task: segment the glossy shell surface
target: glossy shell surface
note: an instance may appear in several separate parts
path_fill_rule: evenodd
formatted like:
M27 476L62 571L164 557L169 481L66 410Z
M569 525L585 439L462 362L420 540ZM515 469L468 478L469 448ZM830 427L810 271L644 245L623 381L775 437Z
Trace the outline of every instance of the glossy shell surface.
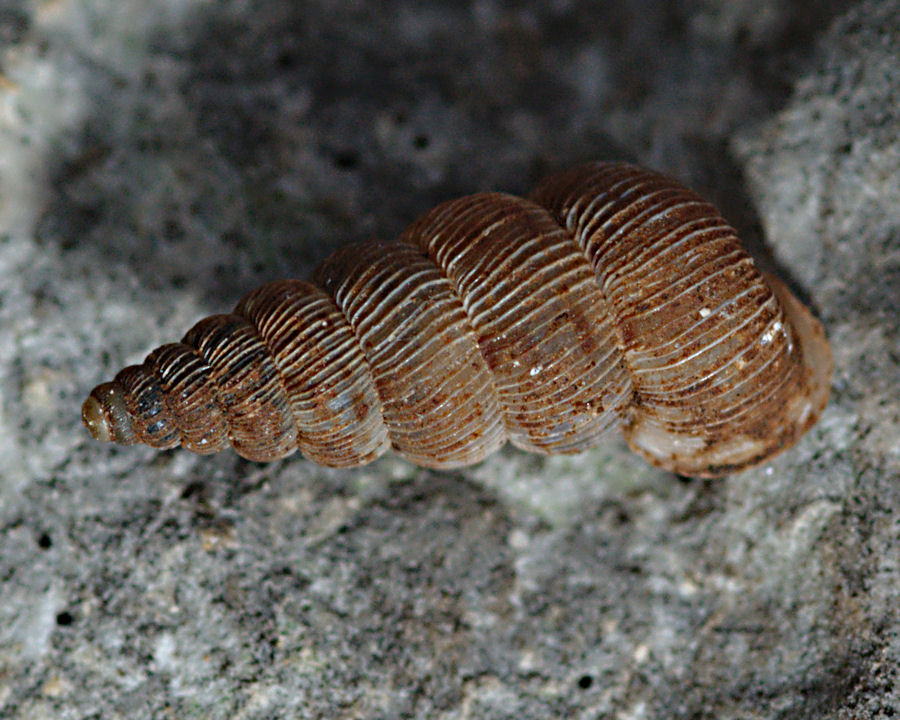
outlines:
M83 420L97 439L214 453L228 445L252 461L274 460L298 449L313 461L330 466L360 466L392 448L417 464L443 469L476 463L508 441L528 452L573 453L594 446L609 429L619 426L633 449L655 464L684 475L717 476L757 464L795 443L817 420L827 402L832 360L822 327L779 280L760 275L733 231L712 205L667 176L621 163L594 163L549 177L528 199L486 192L443 203L420 218L394 243L370 242L342 248L324 262L309 281L287 280L266 284L247 295L232 313L203 319L179 343L167 344L95 389L83 406Z

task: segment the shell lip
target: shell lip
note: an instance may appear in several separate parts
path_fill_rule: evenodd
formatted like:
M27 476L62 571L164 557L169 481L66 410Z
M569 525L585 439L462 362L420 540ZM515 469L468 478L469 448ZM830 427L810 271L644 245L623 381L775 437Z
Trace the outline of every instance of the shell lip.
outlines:
M823 326L780 279L767 273L762 274L781 304L788 320L795 330L800 344L800 354L804 368L804 395L796 399L797 410L795 423L797 433L794 441L815 424L827 405L830 392L833 369L833 356Z
M801 387L777 413L783 418L774 434L761 437L750 434L740 434L708 444L701 432L691 435L674 433L661 426L643 420L633 411L623 429L631 449L653 464L680 475L701 478L713 478L742 471L765 462L793 446L818 420L828 402L833 364L831 351L822 325L779 279L767 273L762 273L781 306L799 344L797 356L802 365Z

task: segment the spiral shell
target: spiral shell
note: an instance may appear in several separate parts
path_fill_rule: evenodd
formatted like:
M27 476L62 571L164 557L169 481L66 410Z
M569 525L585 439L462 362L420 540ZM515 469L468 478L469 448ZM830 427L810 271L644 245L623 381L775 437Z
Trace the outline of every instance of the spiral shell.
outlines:
M477 462L507 442L537 453L573 453L593 446L608 429L619 425L631 447L654 464L685 475L712 477L758 464L791 445L816 422L827 401L832 360L822 327L778 279L760 275L733 231L713 206L670 178L626 164L595 163L555 175L542 183L528 200L500 193L482 193L443 203L416 221L395 243L368 242L338 250L316 270L311 281L286 280L267 284L248 294L231 313L202 319L179 343L165 345L93 390L83 406L83 421L96 439L213 453L231 444L240 455L255 461L275 460L299 448L310 459L329 466L355 466L371 461L390 448L424 467L452 468Z

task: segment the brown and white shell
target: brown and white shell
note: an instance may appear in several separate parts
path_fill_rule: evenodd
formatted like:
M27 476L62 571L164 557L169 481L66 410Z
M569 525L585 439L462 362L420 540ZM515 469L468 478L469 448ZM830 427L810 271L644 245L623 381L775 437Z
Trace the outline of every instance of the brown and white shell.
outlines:
M507 442L537 453L574 453L595 445L606 431L619 425L631 447L654 464L684 475L716 476L760 463L790 446L815 423L827 402L831 371L830 351L822 327L778 279L761 275L729 226L710 203L668 177L627 164L595 163L555 175L542 183L528 200L500 193L476 194L441 204L416 221L395 243L368 242L339 249L316 270L311 281L287 280L266 284L247 295L231 313L202 319L180 342L163 346L93 390L83 406L83 421L97 439L211 453L232 445L241 456L258 461L276 460L298 449L315 462L336 467L365 464L391 448L417 464L444 469L476 463Z

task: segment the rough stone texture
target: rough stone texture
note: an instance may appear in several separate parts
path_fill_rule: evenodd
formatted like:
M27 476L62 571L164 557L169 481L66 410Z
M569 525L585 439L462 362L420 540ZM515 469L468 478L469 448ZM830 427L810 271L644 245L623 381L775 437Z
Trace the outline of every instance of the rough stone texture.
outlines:
M900 715L900 482L900 132L900 2L722 1L394 3L258 0L36 0L0 6L0 716L7 718L891 718ZM226 454L210 458L91 443L77 420L81 399L93 384L189 327L198 316L230 307L253 284L285 275L301 276L339 244L370 235L389 237L437 201L482 189L525 190L549 168L587 159L623 157L672 173L715 200L758 249L810 299L827 326L837 359L832 402L820 423L795 449L762 468L712 483L678 479L648 467L614 438L595 451L571 458L539 458L508 449L475 468L448 475L421 470L391 456L355 472L326 470L298 458L262 467Z

